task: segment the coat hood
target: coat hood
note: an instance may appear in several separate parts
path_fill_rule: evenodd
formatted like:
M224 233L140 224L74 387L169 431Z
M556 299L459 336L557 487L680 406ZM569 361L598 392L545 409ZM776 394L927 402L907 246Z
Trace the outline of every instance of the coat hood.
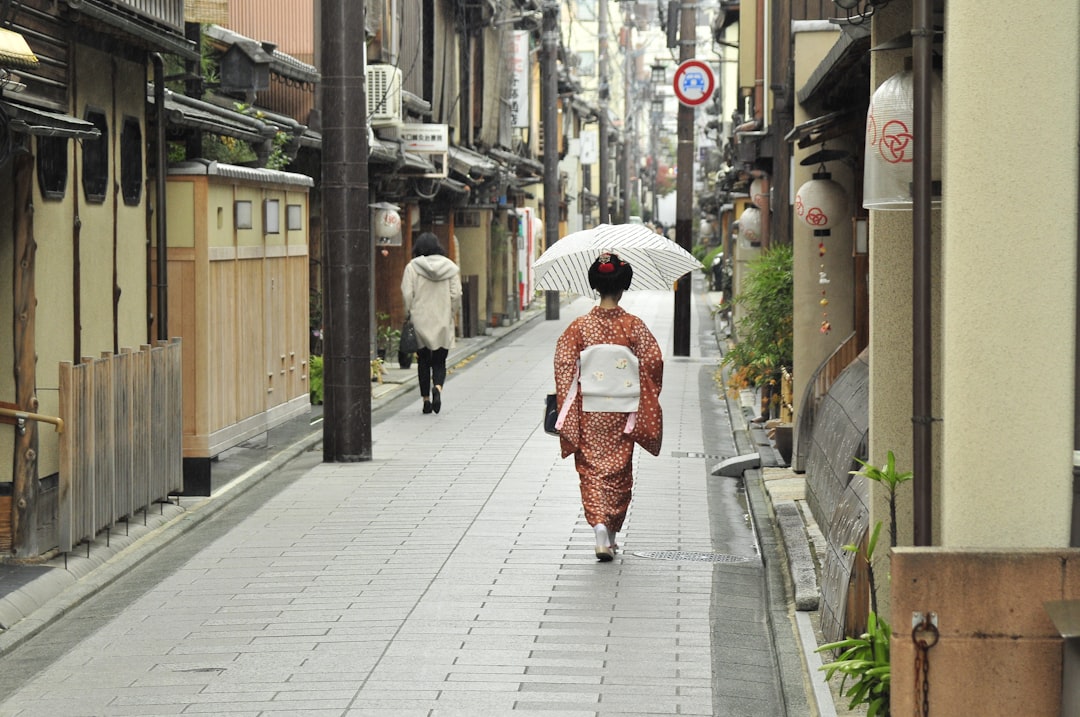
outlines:
M413 259L411 263L418 273L425 278L432 281L443 281L448 280L459 273L460 269L454 262L447 257L440 255L435 254L426 256L419 256Z

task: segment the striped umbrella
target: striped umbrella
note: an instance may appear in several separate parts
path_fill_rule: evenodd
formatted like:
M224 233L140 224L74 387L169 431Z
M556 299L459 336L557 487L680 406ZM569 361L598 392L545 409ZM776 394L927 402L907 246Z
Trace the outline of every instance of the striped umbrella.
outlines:
M569 234L555 242L534 263L536 287L540 289L572 291L587 296L593 293L588 281L588 269L602 252L611 251L630 264L634 272L629 290L672 290L676 280L687 273L704 267L695 257L670 239L641 224L601 225Z

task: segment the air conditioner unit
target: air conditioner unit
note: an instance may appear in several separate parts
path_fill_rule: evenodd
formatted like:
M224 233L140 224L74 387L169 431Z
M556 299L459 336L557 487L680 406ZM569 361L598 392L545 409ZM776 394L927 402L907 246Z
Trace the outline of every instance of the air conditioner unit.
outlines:
M391 65L382 64L366 66L366 90L368 122L372 125L391 122L400 122L402 118L402 77L400 69Z

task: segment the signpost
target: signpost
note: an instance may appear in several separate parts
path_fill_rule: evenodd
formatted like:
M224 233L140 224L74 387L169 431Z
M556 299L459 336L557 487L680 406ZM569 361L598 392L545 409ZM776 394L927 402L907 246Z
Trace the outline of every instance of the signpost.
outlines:
M711 99L715 86L715 77L711 68L706 62L695 59L683 61L676 69L673 82L675 95L681 104L691 107L696 107Z

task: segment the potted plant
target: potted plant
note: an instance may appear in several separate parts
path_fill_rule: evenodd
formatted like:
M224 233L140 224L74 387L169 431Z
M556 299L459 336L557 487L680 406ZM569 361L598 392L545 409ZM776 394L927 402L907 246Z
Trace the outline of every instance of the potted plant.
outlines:
M733 371L728 380L728 389L735 390L752 387L762 391L762 416L766 418L779 403L783 369L793 364L793 251L789 245L777 245L765 251L749 264L741 292L733 298L733 303L745 307L744 316L737 321L736 341L724 354L723 365L732 367Z
M376 342L377 354L379 358L385 361L386 357L395 351L400 337L400 330L393 327L390 323L390 315L381 312L376 315L377 321Z

